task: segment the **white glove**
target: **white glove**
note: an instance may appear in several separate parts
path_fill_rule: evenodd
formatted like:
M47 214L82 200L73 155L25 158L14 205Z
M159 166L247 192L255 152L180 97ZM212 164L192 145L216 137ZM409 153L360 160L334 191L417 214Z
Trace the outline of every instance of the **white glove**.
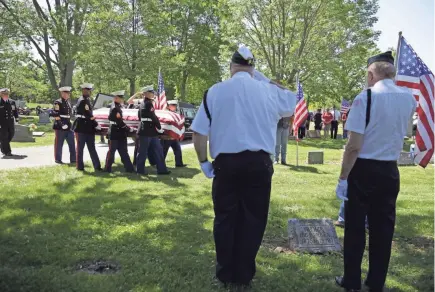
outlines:
M208 162L210 161L206 161L201 163L200 162L201 168L201 169L204 174L207 178L214 178L214 169L212 163Z
M159 129L161 130L157 129L157 132L160 133L164 133L164 129Z
M19 121L18 119L15 119L15 125L17 125Z
M97 130L101 130L101 127L102 126L98 125L94 128Z
M68 129L68 125L63 125L62 128L63 129L65 130Z
M348 186L347 180L345 180L339 179L336 189L336 194L337 198L341 200L346 201L348 200L347 196Z
M132 128L129 128L129 132L132 133L136 130Z

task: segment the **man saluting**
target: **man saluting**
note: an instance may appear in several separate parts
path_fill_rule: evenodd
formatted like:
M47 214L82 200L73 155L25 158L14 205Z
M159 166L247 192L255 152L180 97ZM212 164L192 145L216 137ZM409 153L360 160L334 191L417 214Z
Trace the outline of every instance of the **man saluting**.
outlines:
M248 48L242 46L234 54L230 65L231 79L214 85L206 93L191 128L194 132L194 144L202 170L207 177L213 178L212 195L215 215L213 232L215 241L217 262L216 267L216 277L225 284L232 283L239 286L249 285L256 272L255 258L260 247L267 222L273 171L273 165L271 157L275 152L276 126L281 117L289 117L293 114L297 97L291 92L253 78L254 70L254 57ZM210 148L211 156L214 160L213 164L207 160L207 136L210 136Z
M395 85L394 79L396 72L394 65L394 59L390 51L373 57L368 60L367 78L369 89L365 90L355 98L344 128L350 133L348 144L345 149L340 177L336 192L338 198L345 201L344 271L344 277L336 277L336 283L348 291L359 291L361 287L361 264L365 246L365 218L368 217L369 233L369 270L365 283L372 292L383 291L388 269L391 252L391 245L395 226L396 202L400 185L400 179L397 162L403 147L403 138L406 134L408 123L416 107L416 102L411 92Z

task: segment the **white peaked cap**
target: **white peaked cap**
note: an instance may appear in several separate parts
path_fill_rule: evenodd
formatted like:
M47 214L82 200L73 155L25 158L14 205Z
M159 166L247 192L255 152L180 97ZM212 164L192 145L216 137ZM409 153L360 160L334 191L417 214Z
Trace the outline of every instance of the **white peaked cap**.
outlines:
M1 88L0 91L0 93L6 92L10 92L9 88Z
M141 90L141 92L147 92L154 91L154 89L152 85L150 85L143 87Z
M170 100L166 102L168 103L166 104L171 105L178 105L178 101L176 100Z
M119 91L118 91L111 93L111 95L116 96L118 96L123 97L125 94L125 90L121 90Z
M61 92L71 92L72 88L73 87L67 86L63 86L65 87L60 87L59 90Z
M84 83L79 86L83 89L93 89L93 87L94 85L90 83Z
M254 59L254 57L251 51L245 46L243 45L239 47L238 51L239 53L245 60Z

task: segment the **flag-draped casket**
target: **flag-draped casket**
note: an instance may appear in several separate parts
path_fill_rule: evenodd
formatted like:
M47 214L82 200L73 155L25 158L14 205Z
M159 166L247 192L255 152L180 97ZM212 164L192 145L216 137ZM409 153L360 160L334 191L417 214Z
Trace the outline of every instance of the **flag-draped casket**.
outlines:
M184 135L185 129L184 123L185 121L184 117L177 113L171 112L167 110L155 110L156 115L161 123L162 129L164 129L164 135L173 139L182 139ZM127 125L132 128L137 129L139 125L138 109L123 109L123 119L126 124ZM110 124L109 123L108 117L110 109L108 108L101 108L94 111L94 116L99 124L102 128L104 132L108 130Z

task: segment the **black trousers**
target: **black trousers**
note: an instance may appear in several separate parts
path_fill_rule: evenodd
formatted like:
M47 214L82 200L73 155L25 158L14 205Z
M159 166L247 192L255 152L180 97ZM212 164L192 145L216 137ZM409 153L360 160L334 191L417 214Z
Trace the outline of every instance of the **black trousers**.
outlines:
M367 215L369 227L369 269L366 284L373 292L382 291L386 279L391 253L391 247L395 224L396 210L396 202L400 187L400 176L396 161L378 161L358 158L348 178L348 200L345 204L345 216L346 220L344 242L344 287L348 289L361 289L361 264L366 242L365 225L365 218Z
M213 181L212 193L215 215L213 232L215 241L217 262L216 267L216 275L219 280L225 283L249 284L256 272L255 258L260 247L266 226L268 215L273 167L270 155L263 151L257 152L244 151L236 154L220 154L213 163L215 172L215 177Z
M109 146L109 149L106 156L106 160L105 171L110 172L112 171L112 166L114 162L116 152L117 150L119 154L122 162L127 173L128 172L134 172L134 168L129 155L128 152L127 139L125 138L126 139L116 140L110 140L110 138L108 142Z
M303 139L305 137L306 133L306 128L304 127L299 127L298 130L298 135L299 139Z
M2 125L0 129L0 149L3 154L10 154L11 150L10 143L13 138L15 133L15 128L13 120L12 122L7 125Z
M331 123L331 127L330 131L331 135L331 139L337 139L338 125L338 121L332 121Z
M180 142L177 140L161 140L161 142L163 149L163 153L165 160L170 147L171 148L172 148L175 158L175 165L178 166L183 166L182 151Z

